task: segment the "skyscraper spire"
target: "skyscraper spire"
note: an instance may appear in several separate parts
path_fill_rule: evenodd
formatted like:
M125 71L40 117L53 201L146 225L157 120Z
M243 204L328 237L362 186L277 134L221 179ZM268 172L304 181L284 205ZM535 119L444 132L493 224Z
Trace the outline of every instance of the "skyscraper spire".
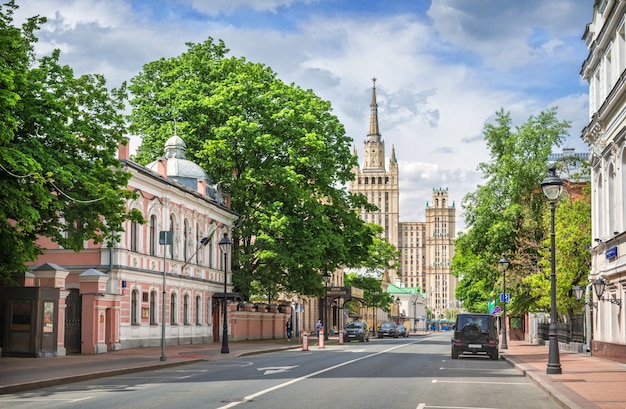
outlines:
M380 140L380 137L378 121L378 107L376 99L376 76L372 80L373 84L371 105L370 106L370 127L368 136L368 140L376 142Z

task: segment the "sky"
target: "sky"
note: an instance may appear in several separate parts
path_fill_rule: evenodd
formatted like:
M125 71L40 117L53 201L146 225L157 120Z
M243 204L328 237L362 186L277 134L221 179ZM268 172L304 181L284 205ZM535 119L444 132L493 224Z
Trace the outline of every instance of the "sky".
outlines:
M368 133L372 80L375 76L380 130L388 158L394 145L399 166L400 202L400 221L425 221L425 205L432 200L432 189L448 189L450 201L457 207L457 231L465 228L462 204L464 196L483 182L477 165L491 158L481 135L485 123L492 123L500 108L511 114L514 125L521 125L531 116L556 105L559 119L571 121L570 135L556 153L566 147L589 152L579 135L589 121L587 84L580 76L580 69L589 52L581 36L592 17L593 0L189 0L15 0L20 9L15 13L16 23L33 15L47 16L48 21L37 34L36 52L40 57L60 48L62 63L72 67L76 75L95 73L104 75L110 87L116 87L138 74L147 62L179 55L187 50L186 42L201 43L209 37L223 40L232 55L269 66L281 80L311 90L329 102L357 149L361 166L363 162L363 144ZM140 144L140 136L131 137L131 151Z

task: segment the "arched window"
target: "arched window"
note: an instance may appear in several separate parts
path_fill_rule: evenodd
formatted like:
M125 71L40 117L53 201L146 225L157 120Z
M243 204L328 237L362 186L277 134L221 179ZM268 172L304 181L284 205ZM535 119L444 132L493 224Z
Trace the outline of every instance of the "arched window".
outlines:
M201 298L198 294L196 297L196 304L195 308L196 312L196 325L200 325L201 323Z
M190 235L188 220L184 219L183 244L183 260L186 262L188 259L190 254L189 250L190 244L190 239L189 235Z
M138 320L138 305L139 291L135 289L131 293L131 324L134 325L138 325L139 321Z
M153 325L157 324L157 318L156 320L157 315L156 308L157 308L157 304L156 299L157 295L156 291L151 291L150 294L150 307L149 305L150 311L150 324Z
M212 323L212 299L213 298L209 297L207 299L207 325L211 325Z
M202 237L200 226L197 222L196 225L196 230L195 228L196 234L196 246L200 246ZM202 254L204 250L203 246L201 247L200 247L196 253L196 264L201 264L202 260Z
M189 325L189 295L185 293L183 300L183 319L184 325Z
M176 247L174 239L174 234L176 230L175 220L173 215L170 215L170 230L172 237L173 240L172 245L169 246L170 250L170 255L173 260L177 255Z
M130 249L133 253L138 251L138 223L135 221L131 221L130 236Z
M177 321L176 320L176 313L177 309L176 300L176 294L172 292L171 296L170 307L170 324L175 325Z
M608 230L607 235L612 236L613 232L617 231L616 218L616 211L618 207L616 197L617 197L616 190L615 169L612 163L608 170L608 202L606 208L608 216L607 225L608 223Z
M150 218L149 230L150 228L149 234L150 238L149 239L149 254L153 256L157 254L156 248L157 250L157 219L155 215L152 215Z

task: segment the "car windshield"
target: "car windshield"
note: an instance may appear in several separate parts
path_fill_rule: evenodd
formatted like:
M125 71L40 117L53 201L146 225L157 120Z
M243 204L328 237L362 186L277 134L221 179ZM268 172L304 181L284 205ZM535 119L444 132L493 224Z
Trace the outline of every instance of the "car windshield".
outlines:
M345 328L360 328L364 325L362 323L356 322L351 322L346 324Z
M395 324L391 323L385 323L381 324L381 327L384 328L391 328L395 326Z

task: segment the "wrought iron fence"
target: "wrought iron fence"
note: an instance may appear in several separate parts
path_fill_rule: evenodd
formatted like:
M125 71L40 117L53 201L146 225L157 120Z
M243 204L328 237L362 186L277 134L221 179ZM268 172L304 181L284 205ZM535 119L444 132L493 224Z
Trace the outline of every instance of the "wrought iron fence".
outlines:
M559 342L567 343L574 342L584 343L585 324L583 315L576 315L572 317L571 321L561 321L557 322L557 331ZM549 340L549 322L538 323L538 337L544 340Z

